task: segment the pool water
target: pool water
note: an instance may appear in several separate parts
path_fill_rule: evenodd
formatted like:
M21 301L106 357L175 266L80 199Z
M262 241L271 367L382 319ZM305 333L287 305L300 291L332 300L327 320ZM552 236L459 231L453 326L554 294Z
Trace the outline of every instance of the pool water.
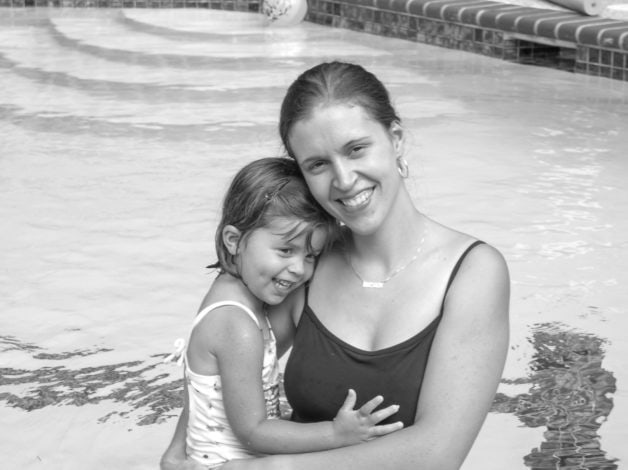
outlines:
M512 346L494 406L463 469L620 469L628 459L628 340L627 336L628 228L628 136L627 83L504 62L466 53L310 24L281 28L268 27L256 14L198 10L123 10L4 9L0 11L0 240L2 247L0 274L0 452L6 469L154 468L172 433L181 402L181 370L161 363L176 337L185 336L211 277L203 267L213 261L213 236L220 200L233 173L251 159L282 154L276 126L280 102L289 83L303 70L323 60L339 59L361 63L387 83L407 131L411 176L408 183L418 206L432 217L495 245L507 257L512 277Z

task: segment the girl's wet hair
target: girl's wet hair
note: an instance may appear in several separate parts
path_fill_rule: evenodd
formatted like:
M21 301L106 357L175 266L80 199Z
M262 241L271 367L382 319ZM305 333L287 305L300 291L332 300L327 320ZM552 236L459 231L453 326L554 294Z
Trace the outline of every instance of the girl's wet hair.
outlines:
M282 141L289 156L295 158L289 140L291 130L298 121L308 118L313 110L318 106L327 104L342 103L362 106L371 117L388 129L393 122L401 122L391 102L388 91L379 79L359 65L339 62L331 62L320 64L302 73L289 87L282 104L280 116L279 130Z
M244 241L253 230L267 226L277 217L294 218L301 221L284 235L289 239L296 238L305 232L307 249L312 250L311 240L313 232L320 227L326 231L326 248L332 242L335 235L335 221L312 197L295 161L289 158L275 157L256 160L243 167L234 177L224 198L221 219L215 233L215 245L218 261L207 267L238 276L234 257L229 252L223 242L222 235L223 230L228 224L236 227L242 234L240 242Z

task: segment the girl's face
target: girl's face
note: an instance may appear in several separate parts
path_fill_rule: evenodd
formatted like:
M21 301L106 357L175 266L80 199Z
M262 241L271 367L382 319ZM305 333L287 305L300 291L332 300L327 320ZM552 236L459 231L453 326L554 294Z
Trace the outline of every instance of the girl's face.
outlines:
M363 107L346 104L333 104L316 107L309 117L294 124L290 134L290 145L314 197L328 212L348 226L354 234L367 235L374 233L381 225L394 206L401 184L401 178L397 170L396 159L402 152L403 140L402 129L398 123L394 123L387 129L369 116Z
M323 229L315 230L311 239L312 251L309 250L305 232L296 237L286 234L297 225L303 223L297 218L276 218L271 224L254 230L241 240L237 246L238 258L237 262L239 275L253 295L267 304L276 305L285 299L287 295L310 279L313 273L316 258L323 249L326 235Z

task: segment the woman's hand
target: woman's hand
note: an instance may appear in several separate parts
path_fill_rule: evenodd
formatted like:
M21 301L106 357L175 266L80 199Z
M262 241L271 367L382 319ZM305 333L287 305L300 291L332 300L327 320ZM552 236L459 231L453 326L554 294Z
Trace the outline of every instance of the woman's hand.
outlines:
M354 409L357 397L354 390L350 389L345 400L333 422L333 428L341 446L352 445L394 432L403 428L403 424L400 422L384 425L378 425L376 424L396 413L399 409L399 405L391 405L378 411L374 411L384 400L382 396L377 396L366 403L358 409Z

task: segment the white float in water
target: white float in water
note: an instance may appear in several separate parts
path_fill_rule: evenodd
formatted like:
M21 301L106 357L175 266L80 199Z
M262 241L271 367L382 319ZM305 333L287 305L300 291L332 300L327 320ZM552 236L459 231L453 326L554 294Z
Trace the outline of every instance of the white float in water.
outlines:
M264 0L262 7L262 11L267 18L269 23L273 25L288 26L297 24L303 20L307 12L307 0Z
M549 0L550 2L581 13L587 15L591 16L595 16L599 15L603 11L607 4L607 0Z

